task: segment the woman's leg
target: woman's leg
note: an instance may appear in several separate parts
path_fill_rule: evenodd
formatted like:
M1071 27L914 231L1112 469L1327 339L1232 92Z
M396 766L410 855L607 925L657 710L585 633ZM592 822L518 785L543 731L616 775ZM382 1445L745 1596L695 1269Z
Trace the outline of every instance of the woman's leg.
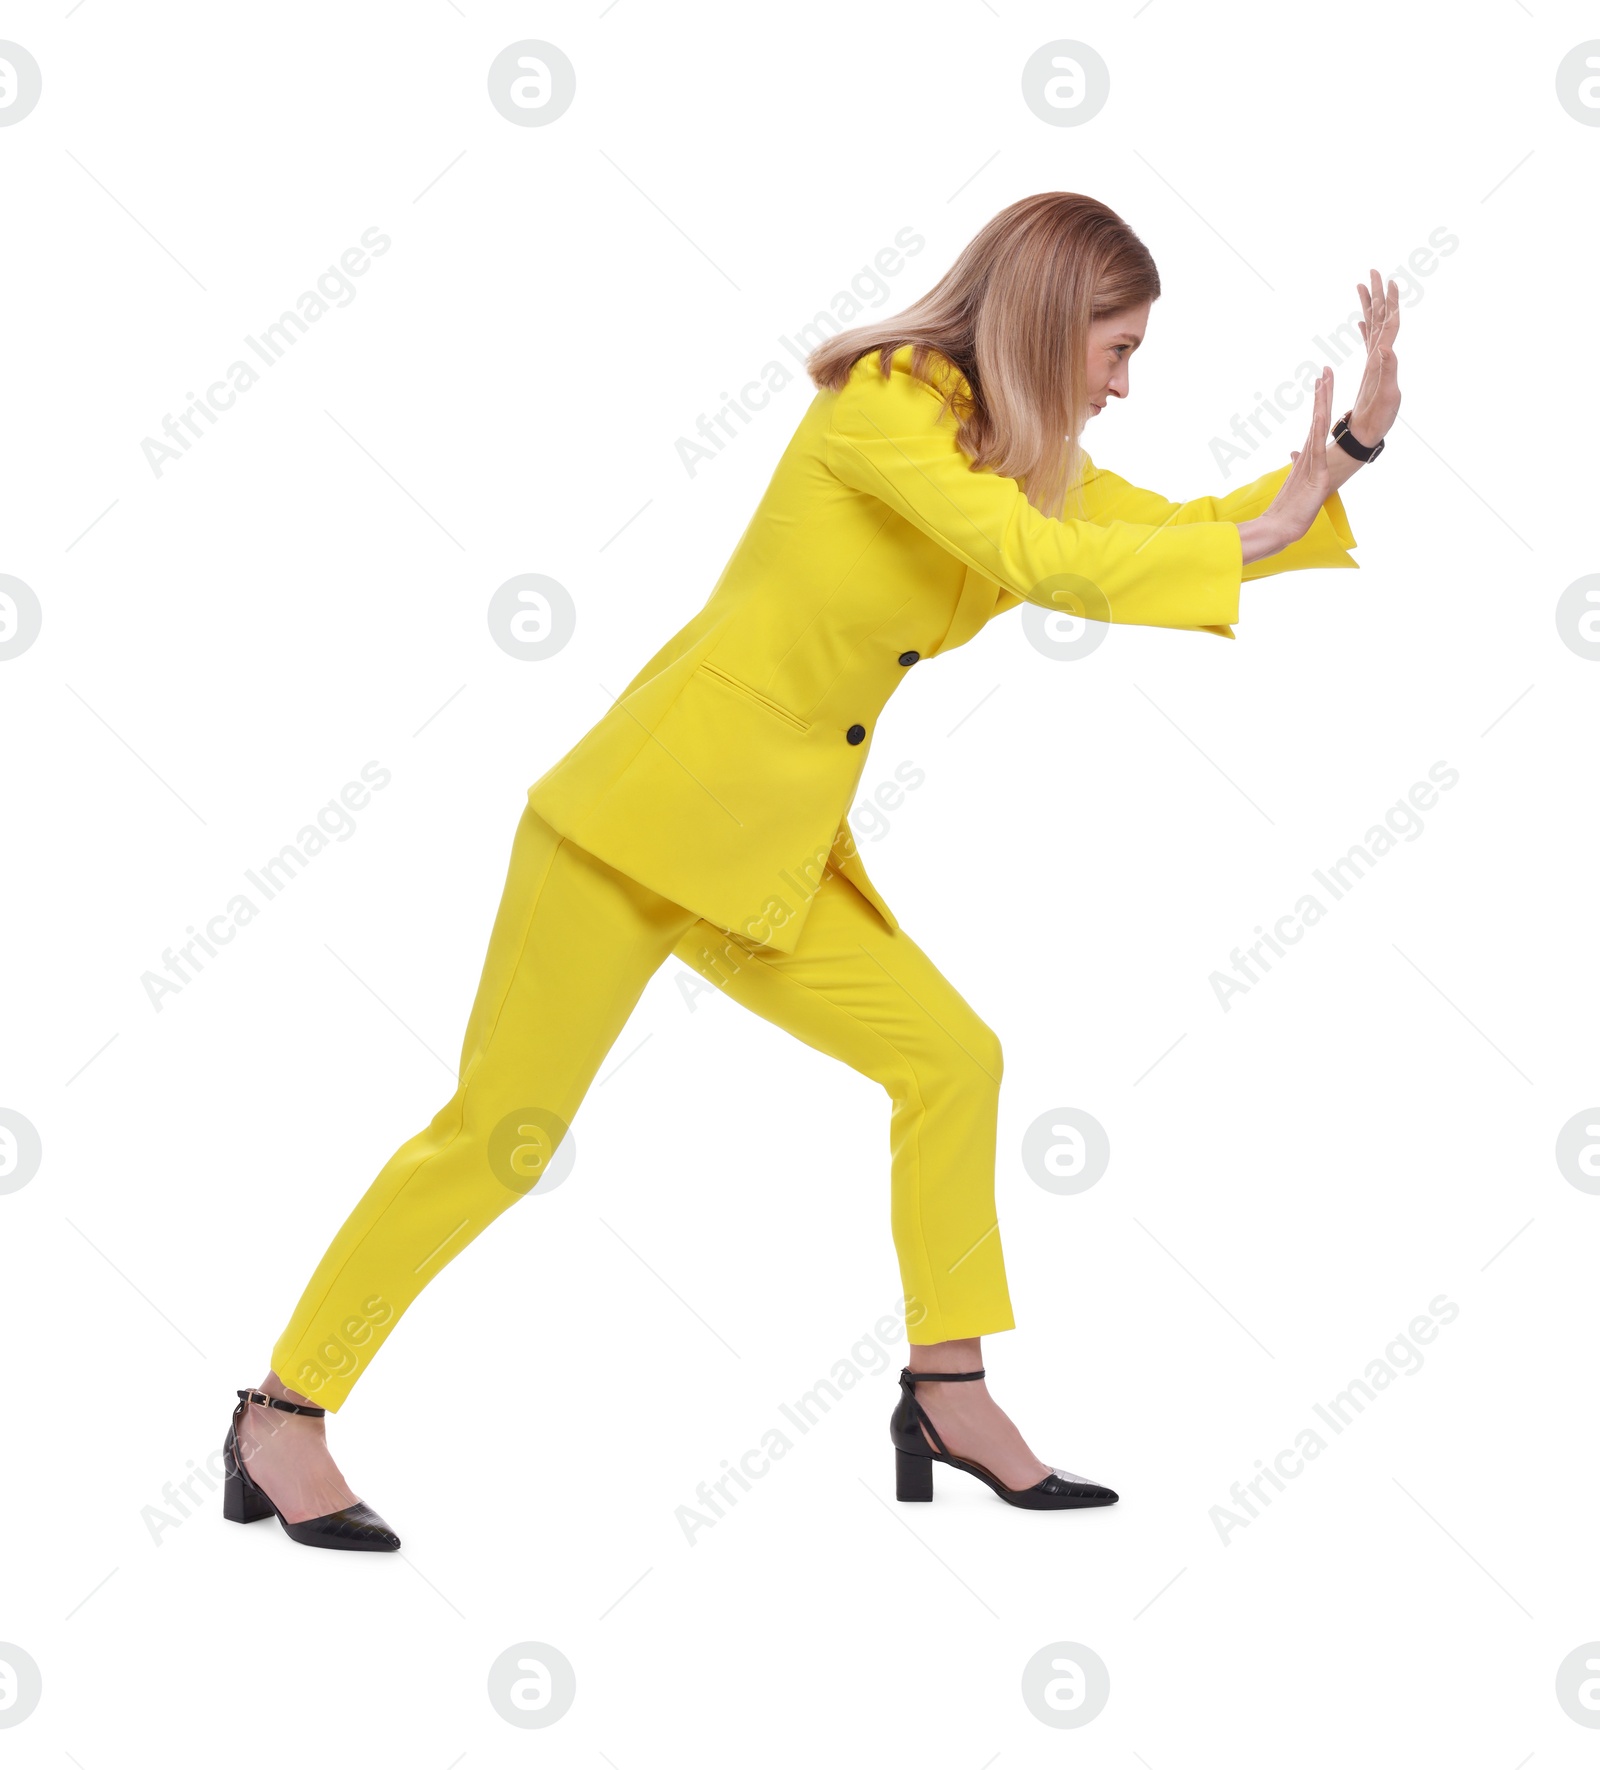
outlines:
M588 1086L654 972L695 917L567 841L526 806L514 838L507 877L465 1036L456 1091L428 1125L396 1150L332 1239L272 1352L266 1390L336 1411L424 1286L504 1211L532 1189L556 1153ZM320 1420L251 1407L245 1421L264 1441L251 1469L288 1515L315 1516L349 1502L347 1490L327 1460Z
M813 902L794 954L776 953L699 921L676 943L675 954L748 1009L882 1085L890 1097L891 1226L906 1304L912 1369L971 1370L981 1363L980 1336L1014 1327L994 1199L995 1143L1002 1054L998 1038L907 933L891 933L873 907L841 876L829 870ZM1048 1471L980 1383L921 1385L917 1395L952 1451L982 1461L1009 1486L1030 1487Z

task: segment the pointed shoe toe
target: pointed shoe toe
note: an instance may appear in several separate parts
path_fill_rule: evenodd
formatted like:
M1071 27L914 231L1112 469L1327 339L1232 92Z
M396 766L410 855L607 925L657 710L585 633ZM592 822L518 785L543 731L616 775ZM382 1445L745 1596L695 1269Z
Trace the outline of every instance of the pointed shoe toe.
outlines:
M287 1534L295 1541L310 1546L340 1550L387 1552L400 1549L400 1539L379 1514L362 1500L353 1505L319 1517L294 1523L280 1519Z
M1038 1485L1023 1492L1039 1496L1039 1504L1052 1508L1105 1506L1117 1503L1119 1496L1116 1492L1085 1477L1051 1466L1051 1472Z

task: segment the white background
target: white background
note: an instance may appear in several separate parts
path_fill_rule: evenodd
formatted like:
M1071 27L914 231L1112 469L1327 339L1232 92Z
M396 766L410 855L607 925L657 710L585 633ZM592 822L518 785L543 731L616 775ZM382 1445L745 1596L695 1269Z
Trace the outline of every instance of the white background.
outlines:
M197 1760L602 1765L936 1761L945 1766L1429 1763L1587 1765L1597 1742L1555 1700L1556 1666L1600 1632L1593 1508L1596 1199L1558 1171L1557 1131L1596 1102L1593 796L1600 668L1561 643L1555 601L1594 561L1594 130L1556 103L1556 66L1596 25L1578 5L1381 8L868 4L847 9L378 4L277 13L83 3L9 7L0 28L43 68L41 104L0 139L6 264L3 570L40 598L42 636L0 671L7 855L1 1103L39 1128L43 1166L0 1204L6 1431L0 1632L43 1668L44 1702L5 1744L19 1766ZM802 374L692 476L676 447L908 226L926 242L862 312L905 307L1000 207L1049 188L1092 192L1136 227L1165 282L1131 388L1085 435L1098 463L1175 498L1222 491L1286 461L1298 424L1224 472L1212 444L1357 308L1354 284L1448 232L1459 247L1407 283L1398 350L1405 403L1383 458L1345 488L1361 567L1246 584L1236 638L1124 627L1081 664L1040 656L1014 613L905 683L872 739L862 796L909 760L926 773L864 857L896 912L1005 1042L998 1194L1018 1330L986 1343L992 1388L1042 1457L1119 1489L1107 1511L1030 1515L951 1475L930 1507L896 1507L886 1424L904 1344L870 1341L899 1294L888 1224L888 1099L873 1085L717 997L688 1006L676 960L655 977L576 1120L572 1178L508 1214L427 1288L330 1429L344 1471L405 1539L398 1557L308 1554L273 1527L225 1527L215 1493L154 1537L149 1509L216 1449L328 1239L386 1158L446 1100L524 792L709 592L813 391ZM337 842L157 1013L140 981L373 759L394 777ZM140 445L373 226L393 247L182 459L154 475ZM1460 782L1227 1013L1209 979L1442 760ZM1224 1544L1212 1515L1442 1294L1460 1314L1354 1424ZM851 1351L871 1373L691 1547L675 1515ZM547 663L515 662L489 639L487 598L518 572L555 576L578 603L576 638ZM549 128L514 128L487 101L489 62L525 36L556 42L577 67L577 101ZM1089 41L1111 68L1111 101L1083 127L1050 128L1021 101L1022 64L1060 35ZM537 1736L508 1727L486 1699L488 1666L526 1640L555 1644L577 1669L571 1713ZM1094 1114L1112 1142L1106 1177L1075 1198L1036 1186L1019 1157L1026 1127L1062 1105ZM1023 1705L1022 1667L1056 1641L1089 1645L1110 1668L1104 1713L1062 1735ZM1335 412L1351 404L1359 370L1336 361Z

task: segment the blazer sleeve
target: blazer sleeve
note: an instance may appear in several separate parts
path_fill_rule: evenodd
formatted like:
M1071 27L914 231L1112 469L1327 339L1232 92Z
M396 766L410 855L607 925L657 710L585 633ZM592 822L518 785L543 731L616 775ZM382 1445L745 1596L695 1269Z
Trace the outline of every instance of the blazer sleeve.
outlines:
M875 369L852 377L836 396L825 440L829 470L846 484L881 501L975 571L1027 601L1103 621L1161 627L1223 629L1237 618L1243 563L1239 533L1232 519L1196 517L1183 523L1118 515L1101 522L1047 517L1030 504L1017 479L974 468L956 441L956 421L941 412L939 391L902 371L884 379Z
M1139 522L1183 524L1224 520L1236 523L1263 515L1293 468L1290 462L1220 497L1201 497L1178 504L1095 466L1086 454L1082 484L1086 509L1096 521L1120 519ZM1322 504L1307 533L1272 555L1244 564L1241 577L1247 581L1291 570L1314 568L1359 568L1347 550L1358 545L1337 491Z

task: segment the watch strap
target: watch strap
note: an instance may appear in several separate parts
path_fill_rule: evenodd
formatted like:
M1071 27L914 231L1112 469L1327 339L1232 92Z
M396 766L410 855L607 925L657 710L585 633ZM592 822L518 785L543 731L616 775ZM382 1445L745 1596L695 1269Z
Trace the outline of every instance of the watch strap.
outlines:
M1332 431L1333 438L1345 452L1361 462L1369 462L1377 457L1385 447L1386 439L1381 439L1371 447L1362 446L1350 432L1348 420L1352 412L1348 411L1335 422Z

